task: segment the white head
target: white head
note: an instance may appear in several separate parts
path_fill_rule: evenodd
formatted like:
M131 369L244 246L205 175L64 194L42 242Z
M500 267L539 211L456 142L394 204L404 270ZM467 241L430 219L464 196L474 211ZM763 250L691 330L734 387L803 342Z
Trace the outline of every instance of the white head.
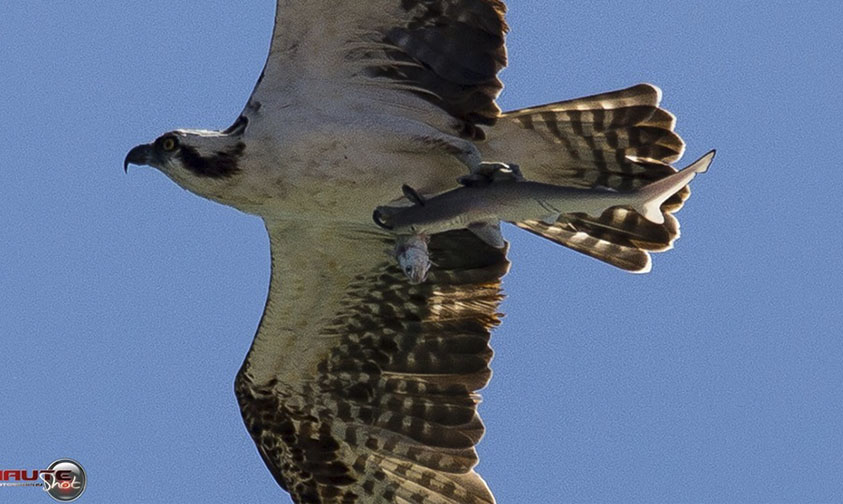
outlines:
M128 170L130 164L151 166L157 168L182 187L204 197L231 204L226 198L225 188L235 184L240 174L240 161L246 149L241 137L248 121L242 116L231 127L223 131L194 130L180 129L163 134L151 143L139 145L130 150L124 161L124 170Z

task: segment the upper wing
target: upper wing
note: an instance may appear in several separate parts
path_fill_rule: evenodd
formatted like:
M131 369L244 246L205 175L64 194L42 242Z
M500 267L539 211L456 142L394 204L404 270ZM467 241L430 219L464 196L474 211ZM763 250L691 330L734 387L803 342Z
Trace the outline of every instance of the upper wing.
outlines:
M405 106L414 94L470 126L476 123L492 124L500 113L495 101L502 87L496 73L506 65L504 3L496 0L278 0L274 30L268 59L246 110L270 109L272 113L289 105L285 100L311 98L316 105L338 95L352 102L354 93L364 93L374 86L379 99Z
M272 248L273 273L266 309L254 342L236 381L236 392L247 427L270 471L297 503L351 503L388 502L458 504L495 502L489 490L473 469L478 459L474 447L485 431L475 409L480 398L474 393L490 379L489 330L498 323L500 277L509 269L504 250L491 249L465 230L435 235L429 246L435 264L426 283L411 286L390 256L391 237L366 229L355 230L302 222L268 224Z

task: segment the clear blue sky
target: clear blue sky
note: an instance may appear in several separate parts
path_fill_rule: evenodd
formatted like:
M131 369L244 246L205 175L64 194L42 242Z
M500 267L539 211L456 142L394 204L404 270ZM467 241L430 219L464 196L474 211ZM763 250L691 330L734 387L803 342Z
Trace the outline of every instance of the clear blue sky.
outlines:
M510 109L650 82L658 84L688 146L685 163L714 147L719 152L711 171L693 182L693 197L679 214L684 234L673 251L656 256L651 275L630 275L510 228L513 268L506 280L505 322L493 335L495 375L480 409L488 427L479 468L501 503L602 502L843 502L843 256L841 134L843 111L843 8L839 2L747 3L569 2L510 0L510 66L503 74L502 107ZM242 423L231 385L262 313L269 275L268 242L260 220L191 195L151 168L123 174L121 163L128 148L175 127L225 128L241 110L263 65L271 31L274 1L251 2L247 10L233 2L52 2L3 1L0 22L0 467L39 468L60 457L77 458L89 473L89 488L79 502L288 502L263 465ZM50 502L38 489L0 488L0 502Z

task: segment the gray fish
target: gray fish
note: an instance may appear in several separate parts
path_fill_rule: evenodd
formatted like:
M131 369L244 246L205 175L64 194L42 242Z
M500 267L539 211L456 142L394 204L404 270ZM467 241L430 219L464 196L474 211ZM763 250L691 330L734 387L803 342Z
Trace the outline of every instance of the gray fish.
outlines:
M450 230L468 228L490 245L500 248L505 246L499 230L499 221L516 222L539 220L549 224L555 223L562 214L581 213L598 216L606 209L619 206L630 207L647 219L657 224L665 222L660 206L689 183L697 173L706 172L716 153L712 150L682 170L630 192L620 192L602 188L580 189L523 180L516 173L508 178L497 176L490 178L486 184L479 184L474 176L469 177L468 184L425 200L409 187L404 187L405 195L416 204L409 207L379 206L372 216L378 225L401 235L433 234Z

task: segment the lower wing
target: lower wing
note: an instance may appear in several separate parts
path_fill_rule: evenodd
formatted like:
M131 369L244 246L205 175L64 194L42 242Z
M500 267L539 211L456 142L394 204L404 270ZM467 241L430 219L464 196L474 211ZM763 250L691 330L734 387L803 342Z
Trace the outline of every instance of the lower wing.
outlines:
M433 236L429 245L433 267L425 284L411 286L391 256L392 237L366 228L353 229L297 221L268 224L272 251L272 278L266 309L253 345L236 379L236 392L245 422L267 467L297 503L405 502L410 503L491 503L495 501L484 481L473 469L477 462L475 446L485 430L476 410L479 397L474 393L490 380L490 329L498 323L497 307L501 299L500 280L509 268L505 250L492 249L467 231L455 231Z

